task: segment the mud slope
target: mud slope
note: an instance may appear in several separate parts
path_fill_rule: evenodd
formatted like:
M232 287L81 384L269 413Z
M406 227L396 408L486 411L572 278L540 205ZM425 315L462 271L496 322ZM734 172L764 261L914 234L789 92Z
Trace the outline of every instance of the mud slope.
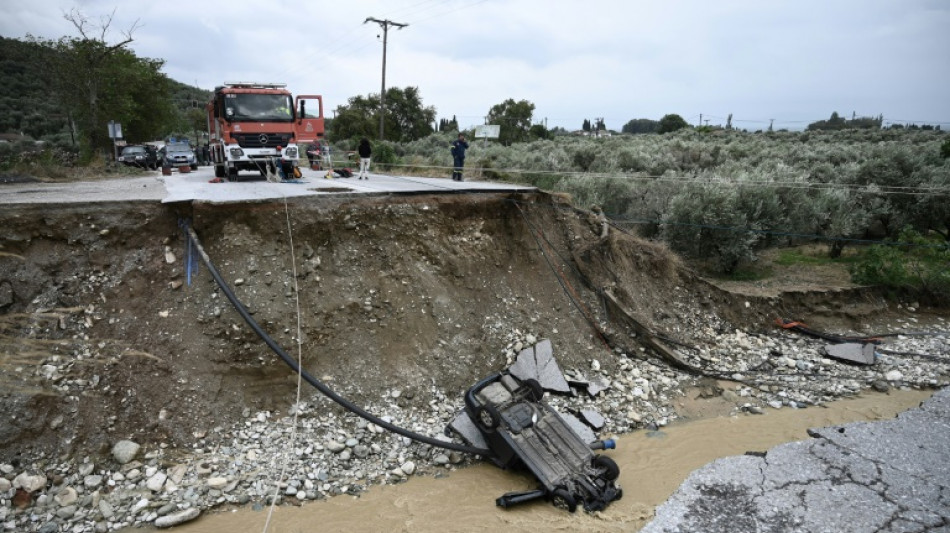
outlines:
M196 268L188 285L182 222L192 224L212 260L256 319L289 353L302 355L306 369L357 401L373 399L394 386L404 391L399 402L426 404L440 394L457 396L478 379L505 366L505 347L522 334L552 338L561 366L582 368L596 358L609 371L620 351L650 358L651 352L605 308L602 292L607 289L644 325L688 342L696 332L681 326L699 317L706 326L727 331L736 320L755 325L766 324L772 305L764 300L747 306L695 278L664 249L613 230L606 238L595 216L577 212L556 195L518 195L421 196L218 205L113 204L9 207L0 212L0 388L8 420L0 428L0 460L14 462L41 454L73 455L102 452L121 437L181 447L238 419L245 408L285 410L294 401L295 377L254 335L228 303L203 266Z

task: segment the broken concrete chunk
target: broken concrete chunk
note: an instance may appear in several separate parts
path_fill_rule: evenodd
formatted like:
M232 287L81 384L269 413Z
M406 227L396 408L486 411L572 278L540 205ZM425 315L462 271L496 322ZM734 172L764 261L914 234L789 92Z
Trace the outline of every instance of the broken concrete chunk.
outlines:
M534 346L525 349L520 352L515 363L509 369L510 373L522 381L529 379L536 379L545 390L558 393L570 394L571 390L569 385L565 379L561 370L553 356L553 349L549 339L544 339Z
M454 432L471 446L479 448L488 448L488 444L465 410L461 410L448 425L448 429Z
M586 409L579 412L580 418L581 420L593 429L598 431L604 427L606 420L599 412L592 410Z
M583 443L591 443L597 440L596 436L590 427L589 427L578 418L571 414L563 414L559 413L559 414L571 430L578 435Z
M590 380L587 387L587 392L591 397L595 397L601 392L610 388L610 381L606 377L602 376L597 376Z
M875 363L874 345L870 343L845 343L841 344L830 344L825 346L824 349L828 357L848 362L870 365Z

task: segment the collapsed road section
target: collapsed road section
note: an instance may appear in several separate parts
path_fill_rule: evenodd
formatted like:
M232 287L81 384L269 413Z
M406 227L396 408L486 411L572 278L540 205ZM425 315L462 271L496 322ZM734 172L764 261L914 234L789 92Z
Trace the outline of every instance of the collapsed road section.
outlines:
M465 395L465 409L447 430L452 429L469 442L468 446L441 440L414 432L378 417L344 398L307 372L263 330L236 296L206 253L194 229L184 224L190 250L194 249L234 308L268 347L309 384L345 409L382 428L424 444L486 457L503 469L525 467L539 480L540 488L532 491L505 494L495 502L504 507L545 497L558 507L574 512L580 503L586 511L598 511L622 496L622 491L615 483L620 474L617 464L608 457L592 453L592 449L609 449L614 447L613 441L584 440L574 428L579 426L576 418L573 426L543 400L544 389L539 378L556 390L566 390L563 374L553 358L550 341L546 340L523 351L512 370L492 375L473 386ZM480 437L470 430L473 426L480 432Z

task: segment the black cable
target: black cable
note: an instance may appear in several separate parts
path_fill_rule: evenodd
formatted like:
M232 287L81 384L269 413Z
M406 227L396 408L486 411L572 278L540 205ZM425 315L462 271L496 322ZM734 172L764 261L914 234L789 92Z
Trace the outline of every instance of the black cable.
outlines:
M307 372L269 336L253 318L224 280L211 261L192 227L188 227L187 232L208 269L219 286L233 306L247 323L267 345L273 351L295 372L299 373L305 380L323 394L341 406L366 420L392 432L422 443L437 447L455 451L488 457L492 455L490 450L448 442L414 432L385 421L344 398Z

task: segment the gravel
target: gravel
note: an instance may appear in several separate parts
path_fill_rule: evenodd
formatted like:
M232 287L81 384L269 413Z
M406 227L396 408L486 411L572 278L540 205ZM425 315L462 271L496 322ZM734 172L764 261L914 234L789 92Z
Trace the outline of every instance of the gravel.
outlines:
M68 460L38 456L21 465L0 464L0 531L103 532L144 524L167 527L197 518L201 512L225 505L297 504L344 494L358 494L374 484L399 483L414 475L432 475L476 460L458 453L418 444L350 414L315 393L288 409L289 414L245 409L243 421L231 427L214 427L185 450L118 439L108 454ZM878 348L876 364L868 366L848 365L825 356L825 341L782 331L755 333L733 330L722 333L723 325L702 324L697 315L691 346L679 349L688 362L712 377L732 379L734 384L715 391L734 405L734 413L753 415L776 409L805 408L869 390L886 391L893 387L938 388L950 385L950 322L934 317L926 335L897 335ZM577 413L608 435L665 426L678 418L672 402L700 378L661 364L644 353L616 353L616 364L606 365L602 354L582 368L561 368L567 381L597 383L595 396L582 389L571 395L546 395L546 400L563 413ZM433 386L428 405L399 403L405 389L396 383L376 401L364 407L378 416L419 433L445 438L442 431L462 407L462 397L450 397ZM539 341L534 333L509 332L504 356L511 362L520 350ZM37 368L52 381L63 373L54 361ZM920 331L917 320L908 319L890 326L896 331ZM96 383L69 384L92 392Z

